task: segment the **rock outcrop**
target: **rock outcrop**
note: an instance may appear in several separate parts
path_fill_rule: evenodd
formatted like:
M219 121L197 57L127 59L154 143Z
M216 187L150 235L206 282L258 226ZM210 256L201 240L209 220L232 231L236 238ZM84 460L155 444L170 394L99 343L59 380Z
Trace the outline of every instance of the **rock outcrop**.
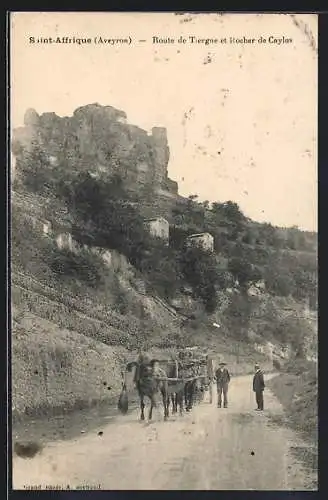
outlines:
M161 127L154 127L151 134L136 126L127 123L127 118L125 113L110 106L102 106L98 104L91 104L76 109L71 117L60 117L53 113L44 113L40 116L33 108L26 111L24 121L24 126L14 130L12 151L16 158L16 166L17 170L25 167L32 157L42 163L42 168L63 168L72 172L87 171L101 177L119 175L122 179L126 189L134 191L149 199L157 196L161 198L176 196L178 189L177 183L168 178L168 173L167 169L170 155L167 138L166 129Z

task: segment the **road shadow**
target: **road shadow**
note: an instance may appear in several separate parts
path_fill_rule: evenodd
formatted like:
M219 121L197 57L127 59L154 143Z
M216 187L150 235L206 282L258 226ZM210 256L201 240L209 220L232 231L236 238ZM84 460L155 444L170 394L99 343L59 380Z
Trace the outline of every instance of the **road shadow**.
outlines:
M238 413L231 414L231 418L232 422L236 423L241 425L250 423L251 422L254 420L254 416L253 414L249 412L244 412L246 413L242 413L236 414Z

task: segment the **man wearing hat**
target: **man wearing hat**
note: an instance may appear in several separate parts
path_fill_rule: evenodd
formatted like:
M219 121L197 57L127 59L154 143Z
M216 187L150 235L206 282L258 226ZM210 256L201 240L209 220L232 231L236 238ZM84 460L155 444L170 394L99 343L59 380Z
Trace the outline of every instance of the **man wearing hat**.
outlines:
M227 394L228 392L228 388L230 380L230 375L228 369L226 368L226 364L223 360L219 364L219 368L217 369L215 373L215 377L217 385L218 401L218 408L221 408L222 404L222 392L223 394L223 400L224 408L227 408L228 404Z
M255 393L257 406L256 411L263 411L264 408L263 393L265 387L264 378L263 372L261 370L259 364L255 364L255 373L253 379L253 390Z

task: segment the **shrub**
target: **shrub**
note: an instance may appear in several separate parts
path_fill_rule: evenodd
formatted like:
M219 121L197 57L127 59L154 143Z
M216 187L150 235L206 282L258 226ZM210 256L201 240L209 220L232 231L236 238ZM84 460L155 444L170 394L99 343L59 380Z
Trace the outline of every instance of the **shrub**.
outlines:
M137 266L138 268L152 285L156 292L164 298L172 298L180 287L181 283L181 273L179 263L179 254L171 248L164 246L161 241L152 240L154 241L149 242L149 250L143 254Z
M247 260L244 258L235 257L230 259L228 263L228 269L231 274L237 279L241 288L245 290L251 283L255 283L261 280L262 274L259 268L253 265Z
M273 366L276 370L280 370L281 368L281 362L280 364L279 360L275 359L273 359Z
M61 249L54 248L49 256L49 265L53 272L62 276L70 276L82 281L83 281L92 287L97 287L103 280L104 265L102 262L101 258L84 249L80 249L77 253L66 249Z
M296 358L305 358L305 342L307 338L313 336L313 331L307 320L304 319L292 314L280 320L276 327L275 332L275 336L279 339L284 343L289 343Z
M272 294L284 297L291 295L295 292L295 283L293 277L288 274L287 272L283 274L276 269L273 269L269 267L266 272L265 285L267 290Z
M11 256L13 264L33 274L45 277L49 271L47 265L47 257L52 250L53 246L52 240L42 235L41 231L36 230L33 226L32 221L22 210L17 207L16 206L12 213L11 224Z
M204 251L203 249L195 247L187 249L185 253L181 255L181 270L188 283L193 287L194 295L202 300L208 312L212 312L215 310L217 303L216 286L218 282L218 273L216 261L213 255Z
M240 294L235 294L232 299L224 314L228 325L231 331L236 337L240 338L248 327L252 311L252 305L250 299L246 295Z

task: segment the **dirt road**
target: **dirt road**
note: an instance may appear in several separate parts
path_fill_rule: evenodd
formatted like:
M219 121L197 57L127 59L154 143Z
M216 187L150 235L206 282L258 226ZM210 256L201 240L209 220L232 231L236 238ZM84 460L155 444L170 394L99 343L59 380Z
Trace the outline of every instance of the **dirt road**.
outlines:
M31 459L23 459L15 456L13 460L13 489L28 488L32 486L42 488L60 486L64 489L79 489L83 486L93 489L117 489L246 490L295 490L314 489L313 485L316 478L299 463L290 451L292 447L304 445L292 431L273 425L269 416L276 416L282 413L281 405L268 389L265 393L265 413L254 411L254 395L251 389L251 376L234 378L230 384L228 409L217 409L215 397L212 406L206 399L194 408L190 414L170 418L167 422L163 422L162 409L155 410L153 423L139 422L137 411L119 418L77 438L66 441L49 442L40 454Z

